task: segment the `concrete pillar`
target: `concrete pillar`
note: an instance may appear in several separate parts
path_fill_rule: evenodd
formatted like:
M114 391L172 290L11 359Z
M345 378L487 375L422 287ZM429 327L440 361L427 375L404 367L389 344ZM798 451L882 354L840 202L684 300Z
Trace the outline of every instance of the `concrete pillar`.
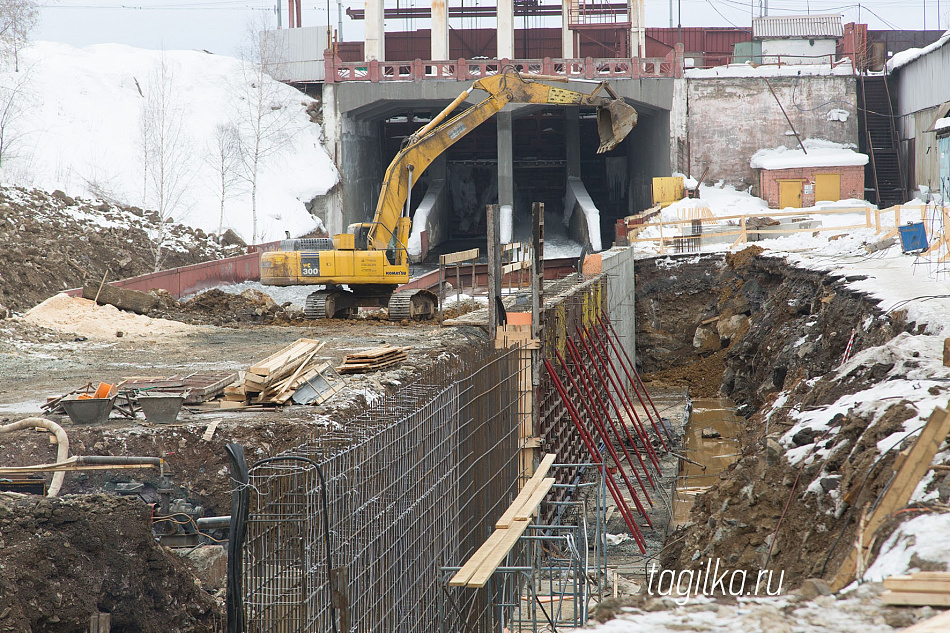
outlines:
M446 0L432 0L431 5L431 55L430 59L441 61L449 60L449 26L447 5Z
M511 111L501 111L496 115L497 125L498 185L498 202L500 206L513 206L514 185L513 178L512 116Z
M574 42L574 32L570 29L571 7L575 4L576 0L562 0L562 30L561 34L562 46L562 58L567 59L571 59L575 57Z
M579 107L567 107L565 114L566 167L566 173L567 177L581 177L580 163L580 143L579 120Z
M631 22L630 41L630 45L631 57L645 57L645 25L644 0L628 0L628 10Z
M376 60L385 61L385 40L384 17L384 0L365 0L364 53L365 61Z
M511 59L515 58L514 37L514 0L498 0L497 13L497 58L502 60L504 58Z

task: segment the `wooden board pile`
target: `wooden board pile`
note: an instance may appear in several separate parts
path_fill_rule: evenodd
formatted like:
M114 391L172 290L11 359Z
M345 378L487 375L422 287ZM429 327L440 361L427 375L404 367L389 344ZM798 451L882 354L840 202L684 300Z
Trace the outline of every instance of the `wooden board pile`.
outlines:
M484 587L491 576L504 560L527 528L541 503L555 482L554 478L545 478L557 455L551 453L543 458L538 468L503 515L496 523L496 529L483 544L464 564L449 582L450 586L478 588Z
M360 373L382 369L395 365L404 361L408 358L408 352L412 347L397 347L386 344L382 346L361 352L347 355L341 365L336 368L339 373Z
M316 361L316 355L325 344L311 339L298 339L297 341L269 357L253 365L235 382L224 389L225 399L221 404L222 408L235 408L254 405L284 405L302 385L330 367L329 363Z
M950 572L917 572L907 575L901 575L889 577L884 580L884 586L886 590L881 596L882 603L890 605L938 606L946 607L950 605Z

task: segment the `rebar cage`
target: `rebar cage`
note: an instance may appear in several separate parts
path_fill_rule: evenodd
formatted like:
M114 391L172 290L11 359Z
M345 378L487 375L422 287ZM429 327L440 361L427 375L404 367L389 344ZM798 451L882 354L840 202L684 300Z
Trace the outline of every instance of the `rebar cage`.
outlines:
M464 630L474 622L455 612L439 614L440 568L472 553L490 532L493 518L502 513L515 490L519 474L518 402L522 394L518 350L495 350L486 345L457 352L416 381L377 401L343 426L332 423L303 445L250 468L251 503L244 549L243 593L248 632L256 633L327 632L335 618L338 631L421 631L445 617L450 630ZM474 612L485 612L489 603L482 600Z

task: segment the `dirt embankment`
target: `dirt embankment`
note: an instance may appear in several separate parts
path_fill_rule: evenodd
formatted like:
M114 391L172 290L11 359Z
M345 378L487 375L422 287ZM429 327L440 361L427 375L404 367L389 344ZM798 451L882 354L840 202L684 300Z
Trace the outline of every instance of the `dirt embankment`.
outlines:
M155 212L93 200L74 199L58 191L51 193L14 187L0 187L0 241L4 246L5 257L0 258L0 303L7 309L21 312L65 289L79 287L86 283L99 284L105 275L109 281L145 274L155 270L154 241L149 238L161 228L164 234L160 268L172 268L241 253L238 245L222 247L204 232L173 223L162 223Z
M101 611L111 613L111 630L149 632L211 632L223 629L224 616L220 607L212 597L200 589L194 577L177 555L158 545L151 532L150 507L138 499L100 495L54 498L0 494L0 631L62 633L88 630L90 616Z
M845 375L838 374L848 342L853 339L852 356L862 350L883 345L899 334L916 332L916 324L906 324L901 313L883 315L874 300L846 288L842 277L789 268L782 260L743 251L746 255L645 262L638 274L638 334L641 362L654 378L685 383L696 396L718 384L717 391L735 400L748 418L738 461L721 474L720 483L698 498L691 517L692 524L670 536L662 561L664 567L685 569L714 557L737 569L783 569L790 588L809 576L833 576L854 540L860 509L873 502L890 478L895 451L882 457L877 448L880 440L903 429L903 422L917 415L910 404L897 398L883 414L860 414L853 409L828 419L829 431L798 433L791 443L816 456L790 465L779 439L794 424L796 414L830 405L846 394L856 394L873 385L914 370L917 360L910 357L891 363L860 363ZM950 494L948 482L935 480L931 485L943 503ZM769 414L770 407L781 392L785 402ZM675 306L662 298L672 292ZM883 542L888 530L881 530L877 542Z

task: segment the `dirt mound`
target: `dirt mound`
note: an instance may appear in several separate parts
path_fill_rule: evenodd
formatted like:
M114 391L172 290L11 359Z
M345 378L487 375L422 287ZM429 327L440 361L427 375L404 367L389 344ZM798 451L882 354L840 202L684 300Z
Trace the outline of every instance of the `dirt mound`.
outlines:
M151 508L138 499L101 495L52 498L0 494L0 629L53 633L88 630L89 617L96 612L110 612L113 631L163 632L168 630L210 632L222 629L224 617L216 601L200 589L193 575L176 555L159 546L151 533Z
M94 339L114 339L118 337L143 338L155 338L194 332L194 327L170 320L156 319L119 310L112 305L98 305L91 300L59 294L44 301L27 312L22 318L30 324Z
M249 288L238 294L228 293L218 289L212 289L201 293L183 302L179 302L166 292L160 291L151 291L159 300L159 305L148 314L152 317L173 320L191 324L202 324L224 326L243 324L287 324L303 321L304 313L289 302L279 305L268 294Z
M162 227L165 233L161 268L171 268L241 253L240 247L221 247L208 235L201 231L173 223L162 223L156 212L120 206L96 200L73 199L58 191L51 194L37 190L0 186L0 240L7 256L0 258L0 303L12 310L23 311L65 289L79 287L87 283L99 284L105 275L111 280L149 273L155 269L155 258L149 234L154 235L157 228Z

